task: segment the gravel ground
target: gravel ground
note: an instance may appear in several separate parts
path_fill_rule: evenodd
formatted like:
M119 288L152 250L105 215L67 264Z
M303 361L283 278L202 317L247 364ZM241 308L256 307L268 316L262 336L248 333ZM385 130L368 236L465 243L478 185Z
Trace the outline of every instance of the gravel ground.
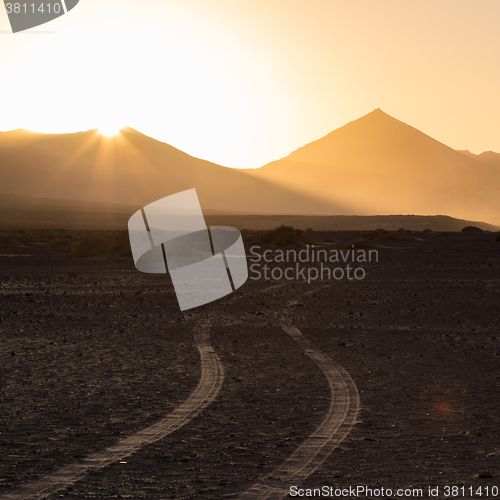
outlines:
M280 327L280 317L289 317L310 342L346 370L356 383L362 401L359 419L348 437L301 487L308 488L358 486L416 488L440 487L440 498L444 498L444 486L500 487L500 372L498 368L500 359L500 245L491 233L411 233L411 240L378 242L379 262L367 264L365 280L298 281L250 280L239 290L221 301L180 314L169 278L140 274L129 260L65 259L66 249L48 246L20 246L0 250L1 388L0 433L0 497L67 464L74 463L159 420L187 398L198 382L200 366L192 331L200 320L211 319L211 342L225 370L224 384L217 400L196 418L166 438L143 448L125 461L89 474L71 487L47 498L217 499L234 497L282 462L322 420L330 402L330 389L320 369ZM312 233L318 242L327 239L324 248L347 248L363 235L351 233Z

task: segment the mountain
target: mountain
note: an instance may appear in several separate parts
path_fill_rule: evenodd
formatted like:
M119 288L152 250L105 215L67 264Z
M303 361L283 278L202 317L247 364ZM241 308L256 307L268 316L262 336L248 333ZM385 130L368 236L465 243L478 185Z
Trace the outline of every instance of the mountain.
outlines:
M183 190L196 188L203 208L231 213L342 213L343 207L331 201L327 202L268 181L251 176L246 171L228 168L192 157L173 147L150 138L130 128L126 128L117 136L108 139L95 130L70 134L41 134L20 130L0 134L0 193L45 198L76 200L137 206L141 207L158 199Z
M371 113L332 132L326 136L299 149L284 158L254 170L233 169L195 158L167 144L157 141L128 127L112 138L106 138L94 130L71 134L41 134L20 130L0 134L0 193L49 199L81 200L101 207L95 213L109 213L104 204L139 207L182 190L196 187L203 209L228 214L362 215L393 214L447 215L463 219L493 221L500 217L498 198L500 182L500 155L489 152L478 155L454 150L378 109Z
M378 109L371 113L332 132L326 136L299 149L282 159L271 163L254 172L254 176L272 182L282 182L284 186L315 196L325 201L334 200L352 211L344 213L372 214L411 213L424 215L445 214L463 218L482 219L489 217L500 216L500 205L498 201L500 182L500 167L494 163L482 161L481 157L473 157L454 150Z
M484 164L489 165L495 168L500 168L500 154L492 151L487 151L477 155L467 150L459 150L459 152L464 154L475 159L476 159Z

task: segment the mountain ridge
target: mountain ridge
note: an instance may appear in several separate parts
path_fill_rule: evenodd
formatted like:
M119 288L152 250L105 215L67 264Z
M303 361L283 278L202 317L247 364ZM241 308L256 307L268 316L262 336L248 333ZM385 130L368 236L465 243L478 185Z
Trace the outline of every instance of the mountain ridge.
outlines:
M489 217L500 217L500 209L496 202L500 180L500 154L487 152L477 155L455 150L377 108L373 111L292 152L287 156L256 169L234 169L194 157L170 145L147 136L130 127L125 127L117 137L105 138L96 129L68 134L41 134L21 129L0 133L0 191L44 198L65 198L140 206L185 189L196 188L203 206L227 213L255 213L313 215L367 215L401 213L429 215L442 214L469 220L485 220Z
M66 198L143 206L158 199L183 190L196 188L202 204L216 210L250 213L293 213L297 211L297 202L305 206L307 213L334 212L342 208L332 203L325 203L290 189L262 180L249 177L245 171L222 166L190 156L174 147L151 138L127 127L117 137L105 138L95 130L68 134L17 134L15 141L4 133L0 133L0 181L1 191L19 195L36 196L44 198Z
M496 186L500 185L500 169L455 150L411 126L404 123L378 109L333 131L323 137L296 150L284 158L265 165L253 174L271 182L277 182L280 178L287 187L296 189L300 186L303 191L325 200L335 199L341 203L356 207L359 213L367 214L386 213L420 213L426 215L444 213L463 218L479 218L498 214Z

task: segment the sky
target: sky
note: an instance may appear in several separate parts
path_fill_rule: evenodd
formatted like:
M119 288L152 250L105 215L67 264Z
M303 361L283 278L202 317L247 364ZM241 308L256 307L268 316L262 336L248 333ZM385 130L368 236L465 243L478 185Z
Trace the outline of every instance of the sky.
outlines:
M97 128L109 134L125 125L195 156L229 167L245 168L258 167L279 158L341 126L378 108L456 149L467 149L477 154L488 149L500 152L500 0L438 0L343 0L82 0L74 9L58 19L25 32L12 34L4 6L0 4L0 132L21 128L48 133L72 132Z

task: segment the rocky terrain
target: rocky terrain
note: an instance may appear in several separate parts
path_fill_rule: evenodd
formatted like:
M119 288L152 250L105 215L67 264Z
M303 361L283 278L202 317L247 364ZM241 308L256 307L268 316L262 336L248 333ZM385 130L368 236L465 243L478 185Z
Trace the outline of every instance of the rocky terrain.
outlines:
M356 246L379 251L379 261L363 264L367 276L362 280L249 280L239 291L217 302L180 314L171 282L166 276L139 274L130 259L66 258L70 248L83 234L51 234L43 244L17 238L0 248L0 333L1 337L0 498L22 498L25 487L67 465L85 464L87 458L156 423L182 405L197 386L202 368L193 333L199 324L209 324L209 341L223 368L223 383L214 402L176 431L107 466L86 473L84 477L45 498L92 499L207 499L236 498L285 461L324 420L333 396L323 371L283 329L283 319L296 327L312 347L346 370L356 385L361 409L349 434L299 487L307 488L359 486L394 488L440 487L440 499L445 485L484 487L500 486L500 373L498 369L500 357L500 244L493 233L406 233L409 237L385 241L366 238L366 233L307 233L317 248L344 249ZM288 263L272 263L284 269Z

